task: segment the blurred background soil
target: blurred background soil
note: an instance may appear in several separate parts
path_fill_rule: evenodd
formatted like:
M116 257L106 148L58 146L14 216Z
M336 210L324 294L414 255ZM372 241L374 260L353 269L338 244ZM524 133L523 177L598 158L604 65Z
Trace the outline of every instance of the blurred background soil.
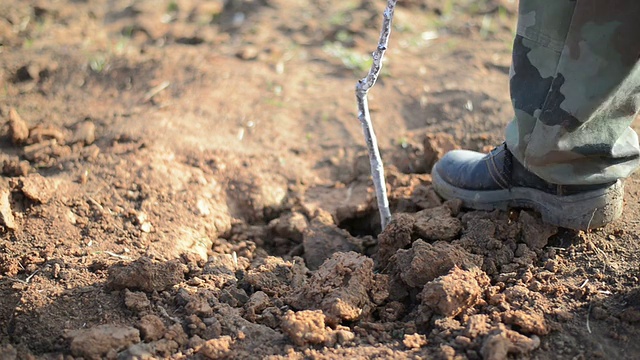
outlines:
M0 161L0 359L305 358L572 359L640 359L640 257L639 176L628 178L625 216L616 223L585 233L547 227L532 211L469 212L454 201L443 202L431 189L429 169L445 151L456 148L485 151L502 142L504 127L512 115L507 84L517 2L508 0L399 0L381 78L368 97L385 164L394 220L381 235L361 128L356 116L355 83L367 73L378 38L384 1L348 0L108 0L4 1L0 2Z

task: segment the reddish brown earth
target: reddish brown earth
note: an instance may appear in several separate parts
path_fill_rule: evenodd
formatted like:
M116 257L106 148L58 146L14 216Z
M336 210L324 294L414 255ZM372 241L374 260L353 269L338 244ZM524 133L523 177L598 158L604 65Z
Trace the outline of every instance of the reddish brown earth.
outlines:
M384 1L204 0L165 1L129 0L26 1L10 0L0 2L0 100L2 167L0 190L0 359L295 358L578 359L640 359L640 222L639 218L640 176L628 179L625 216L619 221L598 230L577 233L543 225L534 212L469 212L454 201L444 202L431 190L429 168L444 151L458 146L482 151L501 142L503 129L512 113L506 88L516 4L509 1L400 1L382 78L369 96L386 166L394 220L381 235L361 131L355 115L354 83L367 72L369 54L376 46Z

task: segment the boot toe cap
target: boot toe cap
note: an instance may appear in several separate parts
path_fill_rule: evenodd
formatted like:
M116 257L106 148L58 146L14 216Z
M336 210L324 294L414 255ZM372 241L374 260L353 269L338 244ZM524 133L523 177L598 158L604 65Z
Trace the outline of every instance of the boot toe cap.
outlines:
M488 155L466 150L455 150L447 153L434 165L433 171L438 173L439 177L450 185L461 189L472 190L490 190L504 188L495 180L495 174L490 174L489 163L490 159ZM494 168L494 173L498 170Z

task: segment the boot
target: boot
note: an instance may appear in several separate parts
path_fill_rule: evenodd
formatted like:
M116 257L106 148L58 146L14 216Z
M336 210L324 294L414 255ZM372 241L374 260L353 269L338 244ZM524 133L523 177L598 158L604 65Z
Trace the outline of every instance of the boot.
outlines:
M517 208L531 209L540 213L543 221L556 226L579 230L583 230L600 227L615 220L621 216L623 205L624 185L622 180L604 184L590 185L566 185L549 183L529 171L513 157L504 143L487 154L464 150L455 150L448 153L434 165L432 172L433 189L444 199L461 199L464 207L477 210L487 210Z

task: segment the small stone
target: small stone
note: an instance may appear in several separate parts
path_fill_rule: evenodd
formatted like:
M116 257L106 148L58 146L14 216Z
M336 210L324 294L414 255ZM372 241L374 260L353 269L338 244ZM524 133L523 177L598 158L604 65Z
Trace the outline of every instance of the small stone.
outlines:
M197 200L196 205L196 214L202 216L207 216L211 214L211 208L209 204L206 200L201 198Z
M472 344L472 343L471 339L465 336L458 335L460 336L456 336L454 340L456 343L464 348L469 348Z
M243 60L253 60L257 58L260 52L258 48L254 46L248 45L239 50L236 55L239 58Z
M77 217L73 211L69 209L65 212L65 217L69 222L70 224L75 225L77 222Z
M339 344L343 345L353 341L355 338L355 334L347 327L338 325L334 333L335 333L336 342Z
M137 222L137 224L142 224L146 222L147 222L148 217L146 213L141 211L136 213L135 214L135 218Z
M84 145L91 145L95 140L95 132L96 128L95 124L91 121L87 120L77 125L75 131L72 143L84 143Z
M15 230L17 227L17 225L11 209L11 206L9 198L10 194L8 190L0 190L0 220L4 226L8 229Z
M206 282L205 280L197 276L194 276L187 281L187 284L191 286L204 286Z
M153 225L149 222L143 222L140 226L140 230L145 233L150 233L153 229Z

